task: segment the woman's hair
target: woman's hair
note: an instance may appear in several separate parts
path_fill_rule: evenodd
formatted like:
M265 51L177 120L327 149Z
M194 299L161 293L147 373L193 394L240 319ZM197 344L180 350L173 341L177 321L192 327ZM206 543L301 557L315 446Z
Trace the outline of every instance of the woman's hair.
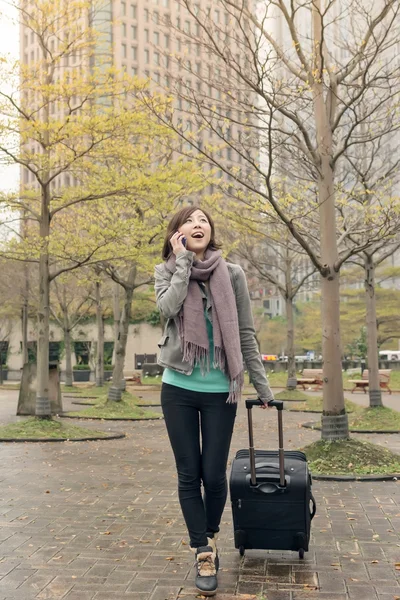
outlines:
M162 258L167 261L172 253L172 247L170 241L170 239L175 232L179 230L179 229L193 213L199 210L206 216L211 228L211 237L207 249L216 250L220 249L222 245L215 241L215 228L213 219L207 211L197 206L188 206L181 209L173 215L168 225L163 247L162 252Z

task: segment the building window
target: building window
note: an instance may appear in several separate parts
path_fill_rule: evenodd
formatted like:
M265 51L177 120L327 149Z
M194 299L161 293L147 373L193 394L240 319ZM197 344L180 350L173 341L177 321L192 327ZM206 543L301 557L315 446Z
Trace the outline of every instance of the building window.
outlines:
M137 39L137 27L134 25L132 25L131 28L131 38L135 40Z
M169 0L163 0L163 4L164 8L169 8Z
M185 20L184 26L184 30L186 34L187 33L190 34L190 22L189 20Z
M137 76L137 68L135 67L131 67L131 74L133 77Z
M160 84L160 74L161 73L157 72L154 74L154 78L157 83Z
M149 70L145 70L145 77L150 78L150 74Z
M165 87L168 88L170 87L170 80L169 76L165 76Z
M155 31L153 34L153 37L154 43L157 47L159 44L159 32Z
M149 22L149 11L150 10L146 9L145 8L144 13L145 22Z
M168 34L164 34L164 46L165 48L169 48L170 46L170 36Z
M89 365L90 352L91 348L91 342L89 341L74 342L74 348L76 359L76 364Z
M147 42L148 44L149 40L149 30L147 29L144 30L145 38L145 42Z
M200 36L200 27L199 23L196 22L195 25L195 34L197 37Z
M145 53L144 51L145 57L145 64L149 64L150 62L150 54L148 49L145 49Z
M160 54L158 52L154 52L154 64L159 66L160 64Z
M131 56L132 60L136 61L137 59L137 48L136 46L132 46L131 49Z
M125 23L123 23L122 26L122 33L123 37L126 37L127 33L127 28Z
M126 16L126 4L125 2L121 2L121 12L122 16Z
M159 23L159 13L155 11L153 14L153 22L158 25Z
M122 44L122 54L123 58L127 58L127 48L126 44Z
M170 57L166 56L164 58L164 64L165 68L169 68L170 62L169 63L169 58Z
M214 22L218 24L220 19L220 14L219 10L215 9L217 10L214 10Z
M137 17L137 9L136 5L133 5L132 3L131 8L131 17L132 19L136 19Z

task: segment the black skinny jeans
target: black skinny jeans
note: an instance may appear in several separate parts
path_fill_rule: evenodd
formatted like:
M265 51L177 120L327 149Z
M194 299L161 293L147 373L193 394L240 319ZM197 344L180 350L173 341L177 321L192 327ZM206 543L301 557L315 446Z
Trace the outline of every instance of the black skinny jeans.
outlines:
M174 452L178 476L178 488L180 504L189 534L191 547L195 548L207 545L207 537L219 531L219 527L227 496L226 467L237 408L237 404L226 404L228 393L207 393L195 392L164 383L162 383L161 404L171 445ZM204 501L201 492L201 482L204 488Z

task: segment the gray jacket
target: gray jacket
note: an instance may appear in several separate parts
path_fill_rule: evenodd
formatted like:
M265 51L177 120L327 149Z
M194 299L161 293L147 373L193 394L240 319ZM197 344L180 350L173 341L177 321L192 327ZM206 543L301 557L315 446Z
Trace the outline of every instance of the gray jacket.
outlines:
M155 289L157 305L161 313L167 320L163 336L159 342L160 354L158 362L161 366L170 368L179 372L189 375L193 372L192 366L183 360L179 335L175 320L186 298L192 264L195 256L193 252L186 250L178 255L176 259L176 270L172 275L163 263L155 267ZM251 304L245 275L243 270L239 265L227 263L236 300L238 316L241 351L252 382L260 398L267 401L274 398L268 382L257 344L251 308ZM207 309L212 310L208 299ZM208 297L203 292L204 298Z

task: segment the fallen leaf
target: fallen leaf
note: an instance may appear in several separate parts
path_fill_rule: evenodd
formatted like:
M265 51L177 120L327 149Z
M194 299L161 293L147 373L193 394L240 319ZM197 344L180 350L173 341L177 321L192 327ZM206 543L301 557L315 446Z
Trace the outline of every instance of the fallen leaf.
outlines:
M106 531L104 532L99 532L101 536L102 535L111 535L111 532L110 531Z
M380 562L377 560L373 560L372 559L371 564L377 564Z
M166 557L165 560L169 561L173 561L174 559L174 557Z

